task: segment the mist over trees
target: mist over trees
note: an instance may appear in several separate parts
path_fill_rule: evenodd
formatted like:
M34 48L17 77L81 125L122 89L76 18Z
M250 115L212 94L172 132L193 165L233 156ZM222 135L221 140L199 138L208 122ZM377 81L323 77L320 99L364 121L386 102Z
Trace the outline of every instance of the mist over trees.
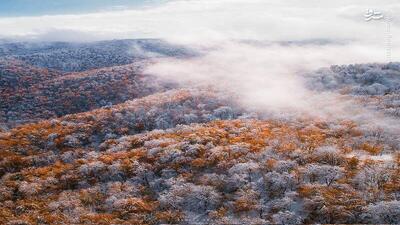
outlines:
M324 68L317 71L306 76L307 80L307 85L310 89L320 91L328 91L339 92L343 94L349 94L357 98L366 105L383 111L388 115L399 117L400 115L399 106L400 94L399 96L400 84L400 63L393 62L386 64L359 64L344 66L340 66L336 65L329 68Z
M397 132L376 125L375 121L356 121L352 118L326 118L307 115L289 116L283 111L254 110L238 101L239 93L222 91L210 85L183 86L179 83L144 73L143 68L152 63L156 57L188 57L186 51L179 46L172 47L160 41L127 40L82 44L58 43L9 43L0 45L0 143L0 224L282 224L331 223L354 224L396 224L400 222L400 140ZM333 66L302 74L307 88L314 93L328 93L341 98L352 99L357 106L383 113L382 121L396 121L399 117L400 63ZM126 55L127 46L134 51L133 57Z

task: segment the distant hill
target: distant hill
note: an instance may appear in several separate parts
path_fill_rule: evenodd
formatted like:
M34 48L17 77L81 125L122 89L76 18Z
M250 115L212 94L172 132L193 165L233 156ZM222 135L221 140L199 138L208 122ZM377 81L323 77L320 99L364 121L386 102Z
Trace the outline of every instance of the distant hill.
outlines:
M392 62L387 64L366 64L344 65L334 65L328 68L322 68L307 75L307 85L311 90L320 91L327 91L338 92L344 95L348 95L353 97L366 106L383 111L386 114L391 116L400 117L400 62Z
M5 42L0 44L0 96L2 100L0 107L0 124L11 127L29 122L62 116L67 114L83 112L104 106L121 103L127 100L168 89L173 84L163 83L154 77L142 74L142 67L152 59L162 57L185 57L194 56L194 52L182 46L173 45L161 40L151 39L138 39L136 40L117 40L88 43L66 43L62 42L46 43L32 42L11 43Z
M121 103L128 100L166 90L175 86L171 83L163 82L152 76L142 74L142 63L137 63L100 69L90 70L83 72L67 73L34 67L22 62L12 61L2 61L0 64L0 96L2 99L0 106L0 122L11 126L65 115L87 111L105 106Z
M182 46L171 44L161 40L153 39L135 39L133 40L120 40L104 41L89 43L68 43L62 42L40 43L42 42L34 43L27 42L15 43L0 43L0 57L15 59L23 61L34 66L59 70L67 72L72 72L83 71L91 69L129 64L135 61L157 57L187 57L196 53Z

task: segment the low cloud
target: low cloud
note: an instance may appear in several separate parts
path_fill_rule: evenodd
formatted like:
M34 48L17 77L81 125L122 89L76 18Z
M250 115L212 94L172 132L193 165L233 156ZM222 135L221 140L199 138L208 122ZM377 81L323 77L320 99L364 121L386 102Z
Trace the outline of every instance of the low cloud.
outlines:
M79 35L70 35L80 33L85 41L89 35L93 40L106 39L133 38L160 38L190 42L209 41L232 39L242 39L280 41L305 40L312 39L347 40L357 40L382 44L386 27L384 21L372 21L367 23L364 19L364 13L369 8L378 10L387 15L391 14L393 18L392 32L394 37L400 33L397 15L400 8L400 3L396 0L340 0L336 1L296 0L286 1L272 0L175 0L154 6L135 9L112 10L104 12L74 15L61 15L9 18L0 18L0 31L3 37L39 40L43 37L51 36L53 40L60 41L76 40ZM56 30L58 35L54 35Z
M347 64L373 62L383 62L385 58L380 47L367 46L356 44L333 44L321 45L317 44L295 45L270 44L264 45L233 42L220 42L215 46L210 46L203 56L190 59L162 59L149 66L146 72L156 75L165 79L181 83L182 86L210 86L224 93L232 94L236 98L237 102L249 109L263 113L270 116L287 118L292 117L311 117L332 120L341 119L357 121L364 125L367 120L369 125L379 126L392 129L394 124L400 124L379 112L363 107L352 98L344 96L336 92L321 92L310 90L306 84L308 73L322 67L327 67L334 64Z

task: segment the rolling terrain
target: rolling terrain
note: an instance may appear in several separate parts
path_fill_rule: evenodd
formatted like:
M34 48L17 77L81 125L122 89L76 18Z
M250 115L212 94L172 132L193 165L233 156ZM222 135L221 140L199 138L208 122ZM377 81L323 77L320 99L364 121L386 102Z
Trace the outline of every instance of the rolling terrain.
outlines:
M400 114L400 63L375 64L334 65L304 74L305 86L312 93L323 96L327 95L354 103L354 111L368 115L332 117L298 113L294 116L246 107L238 98L241 94L236 91L227 92L211 85L186 85L151 74L145 68L161 59L198 57L194 50L156 40L117 40L82 44L60 43L0 43L0 224L296 224L314 223L371 224L395 224L400 222L400 136L396 127ZM312 112L324 111L316 107Z

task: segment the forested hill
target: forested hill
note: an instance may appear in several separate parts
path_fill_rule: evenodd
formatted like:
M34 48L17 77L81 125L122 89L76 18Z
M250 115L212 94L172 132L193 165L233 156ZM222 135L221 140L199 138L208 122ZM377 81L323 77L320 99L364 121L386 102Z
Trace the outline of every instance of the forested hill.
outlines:
M275 112L271 109L255 109L238 100L242 93L236 90L224 91L212 85L185 84L146 72L145 68L160 59L198 57L193 50L158 40L117 40L93 43L0 43L0 224L303 224L307 223L378 224L400 224L400 137L396 126L400 117L400 63L336 65L301 74L305 87L312 95L333 98L336 103L349 102L352 112L363 116L317 116L325 109L316 107L308 110L309 114L301 112Z

